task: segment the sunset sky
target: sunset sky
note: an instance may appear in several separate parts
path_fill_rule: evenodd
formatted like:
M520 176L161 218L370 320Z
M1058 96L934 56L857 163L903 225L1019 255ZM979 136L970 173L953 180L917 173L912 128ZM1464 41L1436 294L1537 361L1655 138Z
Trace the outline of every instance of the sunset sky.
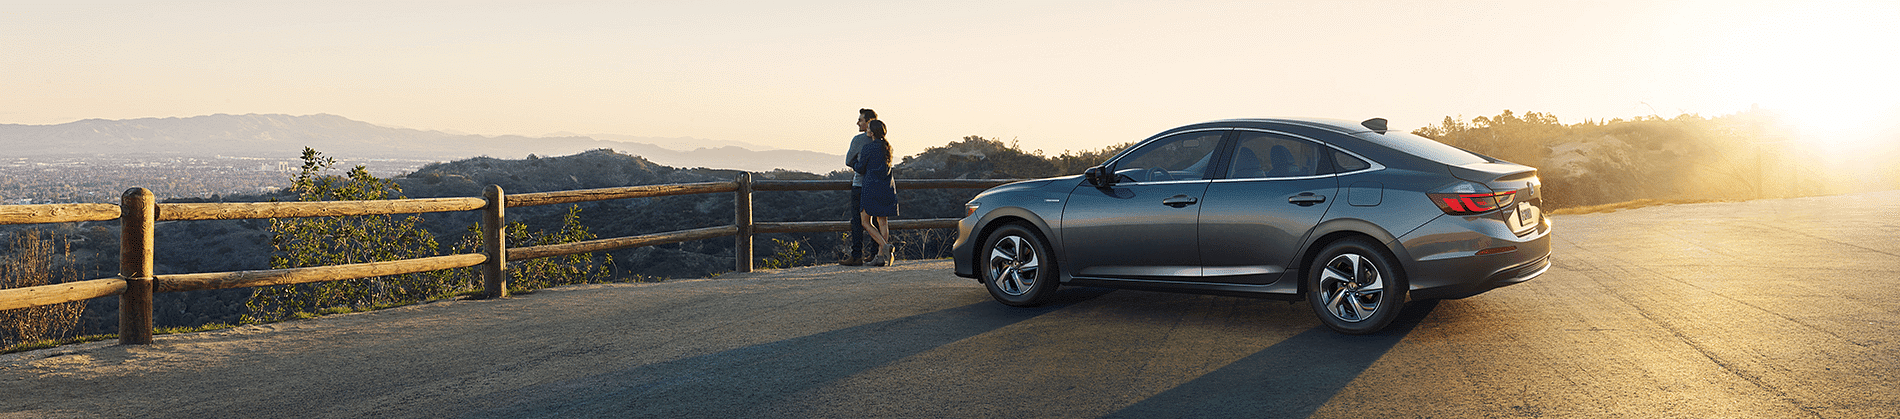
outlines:
M1273 116L1388 117L1396 128L1414 129L1449 116L1477 117L1507 110L1551 112L1565 121L1689 113L1716 117L1757 106L1783 112L1810 134L1841 144L1866 143L1872 132L1900 127L1900 2L1749 1L1259 1L1223 2L1102 1L637 1L326 1L8 2L0 16L0 124L57 124L92 118L184 117L220 113L333 114L387 126L493 135L567 132L720 139L841 154L860 106L881 111L900 155L972 135L998 138L1052 154L1137 140L1169 127L1212 119Z

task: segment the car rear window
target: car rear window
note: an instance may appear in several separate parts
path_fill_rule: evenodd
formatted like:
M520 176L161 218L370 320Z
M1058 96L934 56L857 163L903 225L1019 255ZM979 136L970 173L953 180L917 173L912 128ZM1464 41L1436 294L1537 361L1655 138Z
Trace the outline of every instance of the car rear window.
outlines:
M1485 157L1424 137L1409 133L1394 131L1389 131L1385 134L1365 133L1359 136L1370 141L1399 151L1418 156L1437 162L1452 165L1461 165L1491 162Z

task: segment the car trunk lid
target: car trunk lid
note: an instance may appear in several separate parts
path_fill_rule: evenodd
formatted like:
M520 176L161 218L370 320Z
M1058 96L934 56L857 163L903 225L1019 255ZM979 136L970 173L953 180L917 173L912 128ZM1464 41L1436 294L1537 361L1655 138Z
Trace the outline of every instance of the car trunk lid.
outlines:
M1499 196L1499 201L1509 198L1510 202L1498 202L1499 215L1515 234L1522 236L1530 234L1542 225L1542 210L1541 183L1535 168L1506 162L1491 162L1448 166L1452 175L1460 179L1482 184L1496 192L1514 192L1513 194Z

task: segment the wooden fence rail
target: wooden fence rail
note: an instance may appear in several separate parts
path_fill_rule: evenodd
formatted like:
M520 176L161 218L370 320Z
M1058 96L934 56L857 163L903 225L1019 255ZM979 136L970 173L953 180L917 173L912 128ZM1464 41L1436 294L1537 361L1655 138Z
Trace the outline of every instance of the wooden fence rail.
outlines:
M618 199L654 197L678 195L731 192L736 190L738 182L705 182L699 183L647 185L626 187L532 193L507 196L507 207L515 207L549 205Z
M0 310L10 310L77 301L109 296L118 295L126 289L126 281L116 277L111 278L69 282L49 285L4 289L0 289Z
M186 203L157 205L158 221L199 220L222 220L317 217L425 213L475 210L487 207L487 201L480 198L432 198L422 199L355 201L276 202L248 203Z
M499 186L489 185L482 197L349 201L240 203L158 203L146 188L133 188L123 193L120 204L66 204L0 205L0 225L121 220L120 273L118 277L0 290L0 311L71 302L116 295L121 298L120 344L150 344L153 332L153 293L282 285L356 279L482 266L485 298L498 298L507 296L506 262L735 236L735 272L751 272L754 234L847 231L855 221L779 222L753 222L751 204L754 191L814 191L851 189L849 180L754 180L747 172L734 181L652 185L505 195ZM154 275L153 260L156 221L259 219L422 213L483 210L484 253L328 266L250 271ZM734 225L721 226L539 246L507 248L503 232L506 208L636 198L734 192ZM1020 180L925 179L896 181L898 189L988 188ZM891 229L954 228L958 218L890 220Z
M476 266L488 261L484 254L460 254L403 260L298 268L233 272L159 275L155 276L155 292L176 292L296 284L388 276Z
M738 229L733 226L719 226L670 232L584 241L509 249L508 257L511 261L631 248L716 238L736 235Z
M120 206L108 204L37 204L35 205L0 205L0 224L19 224L52 223L116 220L120 215Z

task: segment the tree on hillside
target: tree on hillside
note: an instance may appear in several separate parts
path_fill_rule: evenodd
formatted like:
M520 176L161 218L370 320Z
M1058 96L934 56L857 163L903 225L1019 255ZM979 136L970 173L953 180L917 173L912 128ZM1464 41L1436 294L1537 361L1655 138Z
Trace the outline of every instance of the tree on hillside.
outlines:
M1572 133L1553 115L1531 111L1520 117L1507 109L1499 115L1491 117L1482 116L1472 119L1469 124L1447 116L1440 125L1421 128L1413 133L1466 149L1480 152L1495 158L1532 166L1543 166L1549 145L1564 141Z
M918 155L905 157L898 167L898 177L931 178L960 178L983 179L1036 178L1077 174L1092 166L1101 164L1108 158L1134 144L1133 142L1111 146L1096 150L1066 151L1060 156L1046 157L1041 150L1024 151L1014 142L1008 143L979 136L966 136L962 140L927 149Z
M1109 146L1098 149L1073 151L1065 150L1063 154L1050 158L1051 162L1056 166L1058 175L1082 174L1087 168L1105 163L1109 158L1134 145L1135 141L1125 143Z
M390 215L271 219L273 254L270 267L276 269L387 261L435 256L438 248L436 238L421 227L422 219L417 215L400 218ZM377 305L416 301L446 293L461 286L444 273L436 272L383 277L257 288L246 305L249 310L244 322L272 321L332 307L367 308ZM302 201L332 201L402 199L402 190L395 182L370 175L360 164L341 176L327 174L336 161L310 148L304 148L301 170L293 176L291 190Z
M1762 110L1711 118L1688 114L1666 119L1657 116L1564 124L1554 115L1534 112L1519 115L1507 110L1496 116L1474 118L1467 122L1447 116L1442 123L1416 130L1412 133L1511 162L1537 167L1546 189L1546 207L1555 208L1603 204L1640 199L1746 199L1819 193L1815 186L1787 180L1804 176L1814 177L1813 168L1799 164L1768 164L1777 161L1804 161L1798 150L1778 150L1762 147L1785 137L1776 120Z

